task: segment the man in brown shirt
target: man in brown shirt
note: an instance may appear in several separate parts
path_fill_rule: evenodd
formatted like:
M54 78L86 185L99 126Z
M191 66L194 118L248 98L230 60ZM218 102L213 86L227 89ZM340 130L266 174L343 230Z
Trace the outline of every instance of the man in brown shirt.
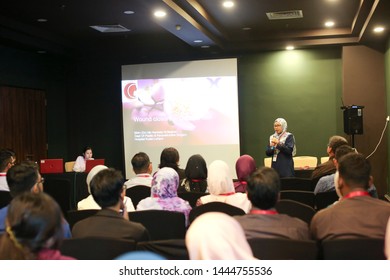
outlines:
M342 197L341 201L315 214L311 222L310 229L313 238L317 240L351 238L380 238L384 239L387 223L390 216L390 203L372 197L367 193L368 186L372 184L371 166L367 159L361 154L350 153L340 158L338 170L339 172L338 186L337 187Z

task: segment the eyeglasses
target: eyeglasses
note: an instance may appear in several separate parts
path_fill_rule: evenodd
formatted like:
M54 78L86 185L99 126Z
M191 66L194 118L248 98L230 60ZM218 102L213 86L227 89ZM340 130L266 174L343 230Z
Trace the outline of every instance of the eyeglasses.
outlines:
M42 177L40 181L39 180L37 184L42 184L43 185L45 181L45 178Z

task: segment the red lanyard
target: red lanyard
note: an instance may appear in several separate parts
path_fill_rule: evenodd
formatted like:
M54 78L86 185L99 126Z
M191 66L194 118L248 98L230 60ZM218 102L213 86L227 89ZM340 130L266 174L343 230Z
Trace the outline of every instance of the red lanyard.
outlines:
M365 196L370 196L368 192L366 191L355 191L351 192L344 196L343 199L346 199L354 197Z
M278 212L274 210L264 210L254 209L250 211L250 214L258 214L269 215L273 215L278 214Z
M235 194L235 192L228 192L230 193L218 194L221 196L227 196Z

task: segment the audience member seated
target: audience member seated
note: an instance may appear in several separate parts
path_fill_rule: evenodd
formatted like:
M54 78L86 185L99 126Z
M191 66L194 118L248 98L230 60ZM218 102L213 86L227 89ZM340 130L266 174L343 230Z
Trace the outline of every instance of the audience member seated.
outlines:
M235 192L240 192L245 193L246 191L247 185L247 181L249 177L256 169L256 163L254 159L249 155L242 155L237 159L235 167L236 169L237 179L234 183Z
M161 169L161 168L168 167L172 168L178 173L180 181L181 181L186 177L184 169L179 168L179 162L180 158L178 150L172 147L168 147L163 150L160 156L160 162L158 167Z
M96 209L101 209L101 207L97 204L92 195L90 185L91 181L96 174L102 170L106 169L109 167L102 165L98 165L94 167L93 167L87 176L86 181L88 189L89 196L86 198L78 202L77 206L77 210ZM135 211L132 201L129 197L125 196L123 200L123 202L126 207L128 212L131 211Z
M224 213L218 212L209 212L200 216L192 223L187 231L185 239L187 249L189 254L190 260L251 260L255 259L251 249L247 241L243 230L238 222L232 217Z
M136 154L132 158L131 162L133 169L133 170L136 175L136 176L132 178L125 182L125 184L126 188L130 188L138 185L151 186L152 177L151 173L152 175L153 168L148 155L144 152L140 152Z
M180 212L184 213L186 221L186 226L188 223L189 213L192 209L188 202L182 199L177 196L177 191L179 183L179 176L177 172L173 169L168 167L163 167L156 172L153 176L152 184L151 189L151 197L146 198L140 201L137 206L137 210L150 210L150 209L171 211Z
M337 150L338 147L342 145L348 145L347 141L344 137L336 135L331 137L330 136L329 141L327 147L327 153L329 156L329 160L317 166L313 171L311 177L314 181L317 181L323 176L335 173L336 172L336 168L333 163L333 159Z
M208 202L217 201L227 203L242 209L247 213L251 210L251 204L247 197L247 195L243 193L236 193L234 188L233 181L231 177L228 165L224 161L220 160L214 160L210 165L208 169L208 191L211 195L206 195L199 198L197 202L197 206L208 203Z
M0 191L9 191L9 189L6 178L6 174L9 169L14 165L15 165L16 160L15 153L12 151L8 149L2 149L0 152Z
M254 172L248 181L247 190L248 197L252 204L252 208L249 214L241 216L236 216L235 218L240 224L244 230L247 239L262 238L281 238L301 240L310 240L309 225L300 219L284 214L280 214L276 211L275 206L279 198L280 184L280 179L277 172L273 169L268 167L261 167L260 169Z
M43 192L43 183L44 181L39 171L36 163L28 161L15 165L10 168L7 173L6 180L7 178L7 183L10 189L10 194L13 199L18 196L26 192L39 193ZM9 205L0 209L0 234L5 232L6 227L5 222L7 214L9 207ZM71 233L69 225L65 219L63 219L63 230L64 238L71 238Z
M17 260L26 260L30 259L45 260L70 260L74 258L62 255L58 249L61 243L63 237L62 228L62 213L60 208L53 198L44 193L38 193L24 192L13 199L8 210L6 222L6 232L0 238L0 259Z
M73 171L78 172L84 172L86 168L86 161L89 160L93 160L93 157L92 148L87 146L88 147L84 147L82 154L76 158L75 163L73 167Z
M337 187L339 192L342 196L341 200L332 206L321 210L314 215L310 226L312 237L317 240L321 240L345 238L375 238L384 239L385 235L386 227L390 213L390 203L371 197L367 190L372 181L371 170L371 166L368 160L362 154L350 153L340 158L338 165L338 171L339 175Z
M137 242L149 240L149 234L145 227L142 224L129 221L128 212L126 206L122 203L125 195L124 179L120 171L111 168L100 170L92 179L90 185L93 198L101 208L96 214L78 222L73 226L72 233L75 238L94 236L109 237L127 239L133 240Z
M207 188L207 178L208 172L206 162L202 156L198 154L191 156L188 160L185 170L185 174L186 178L182 180L180 187L178 188L178 192L206 192Z

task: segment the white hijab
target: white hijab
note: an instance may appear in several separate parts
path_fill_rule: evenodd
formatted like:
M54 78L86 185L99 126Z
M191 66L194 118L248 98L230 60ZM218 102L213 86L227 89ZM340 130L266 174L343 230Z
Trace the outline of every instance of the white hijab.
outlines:
M291 133L287 132L287 123L285 119L283 118L277 118L274 122L274 123L278 123L280 124L282 128L282 131L279 135L275 130L274 134L271 135L269 140L271 144L271 142L272 138L276 138L281 142L279 143L284 144L288 136L291 135L294 137ZM292 155L294 156L296 155L296 151L295 138L294 141L294 145Z
M244 231L238 222L232 217L224 213L218 212L208 212L196 218L190 226L186 234L185 240L187 249L189 253L190 260L251 260L255 259L249 244L248 243Z

